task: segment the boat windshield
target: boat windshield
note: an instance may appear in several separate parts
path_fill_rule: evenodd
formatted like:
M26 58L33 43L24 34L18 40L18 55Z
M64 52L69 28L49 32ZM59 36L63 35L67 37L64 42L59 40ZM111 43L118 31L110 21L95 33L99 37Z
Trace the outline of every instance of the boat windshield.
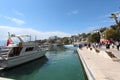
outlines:
M27 42L31 40L25 37L23 38L22 36L20 39L16 37L11 38L12 40L15 44L20 42ZM20 39L22 39L20 40ZM21 40L23 40L21 41Z

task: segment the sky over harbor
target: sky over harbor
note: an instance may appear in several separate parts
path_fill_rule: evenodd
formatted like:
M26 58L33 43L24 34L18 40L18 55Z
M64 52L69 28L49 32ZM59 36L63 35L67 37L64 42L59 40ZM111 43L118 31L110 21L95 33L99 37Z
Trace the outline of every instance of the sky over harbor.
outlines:
M36 36L40 39L49 38L47 37L56 35L60 37L69 36L72 34L76 34L85 32L86 33L96 29L98 29L102 27L107 27L111 25L115 24L114 20L109 18L110 14L113 12L119 12L120 10L120 0L0 0L0 36L1 36L0 40L5 40L7 36L7 32L18 34L26 34Z

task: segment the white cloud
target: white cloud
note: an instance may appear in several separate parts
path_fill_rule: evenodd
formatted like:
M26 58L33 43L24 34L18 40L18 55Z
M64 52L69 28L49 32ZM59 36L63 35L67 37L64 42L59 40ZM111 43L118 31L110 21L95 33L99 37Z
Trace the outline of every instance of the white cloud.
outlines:
M78 14L79 12L79 10L75 10L70 13L74 14Z
M110 17L109 13L108 15L100 16L98 17L99 19L110 18Z
M67 13L67 15L71 16L69 15L75 15L79 13L79 11L80 10L76 9L74 10L73 10Z
M12 17L4 16L4 18L13 22L17 24L17 25L21 25L25 24L25 21Z
M41 39L46 39L50 37L50 36L54 36L63 37L70 36L72 35L62 32L57 32L59 31L53 32L44 32L38 31L34 29L30 28L22 28L7 26L0 26L0 37L1 35L0 41L6 41L8 36L8 32L12 33L10 34L15 34L19 35L20 34L27 35L31 35L33 40L35 39L35 35L39 41L40 38Z
M105 21L101 22L103 23L115 23L115 21L113 20L107 20Z
M24 14L15 9L12 9L13 13L15 13L15 14L20 16L24 16Z

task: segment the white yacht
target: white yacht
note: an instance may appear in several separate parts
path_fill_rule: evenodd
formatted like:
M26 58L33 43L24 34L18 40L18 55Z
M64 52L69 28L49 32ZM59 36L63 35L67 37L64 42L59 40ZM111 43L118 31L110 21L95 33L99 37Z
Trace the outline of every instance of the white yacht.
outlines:
M31 42L31 37L28 35L10 35L10 33L8 39L7 43L7 47L9 50L4 52L0 52L0 69L8 68L19 65L20 64L36 59L41 57L45 55L46 51L47 50L43 47L39 47L39 46L36 42L32 41ZM14 38L18 39L17 42L14 42L14 40L12 38L16 39ZM26 37L28 39L29 37L29 41L25 41L27 42L23 41L25 40Z

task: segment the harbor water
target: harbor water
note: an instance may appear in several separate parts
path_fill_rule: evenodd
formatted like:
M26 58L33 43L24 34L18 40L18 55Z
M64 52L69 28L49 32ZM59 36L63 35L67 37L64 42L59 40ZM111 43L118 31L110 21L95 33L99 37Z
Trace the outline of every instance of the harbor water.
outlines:
M57 49L49 51L46 54L46 56L36 60L30 62L16 67L13 67L13 68L0 71L0 77L4 77L13 79L18 80L87 80L87 78L84 71L83 67L80 61L79 62L79 58L77 52L75 48L71 49L57 48Z

